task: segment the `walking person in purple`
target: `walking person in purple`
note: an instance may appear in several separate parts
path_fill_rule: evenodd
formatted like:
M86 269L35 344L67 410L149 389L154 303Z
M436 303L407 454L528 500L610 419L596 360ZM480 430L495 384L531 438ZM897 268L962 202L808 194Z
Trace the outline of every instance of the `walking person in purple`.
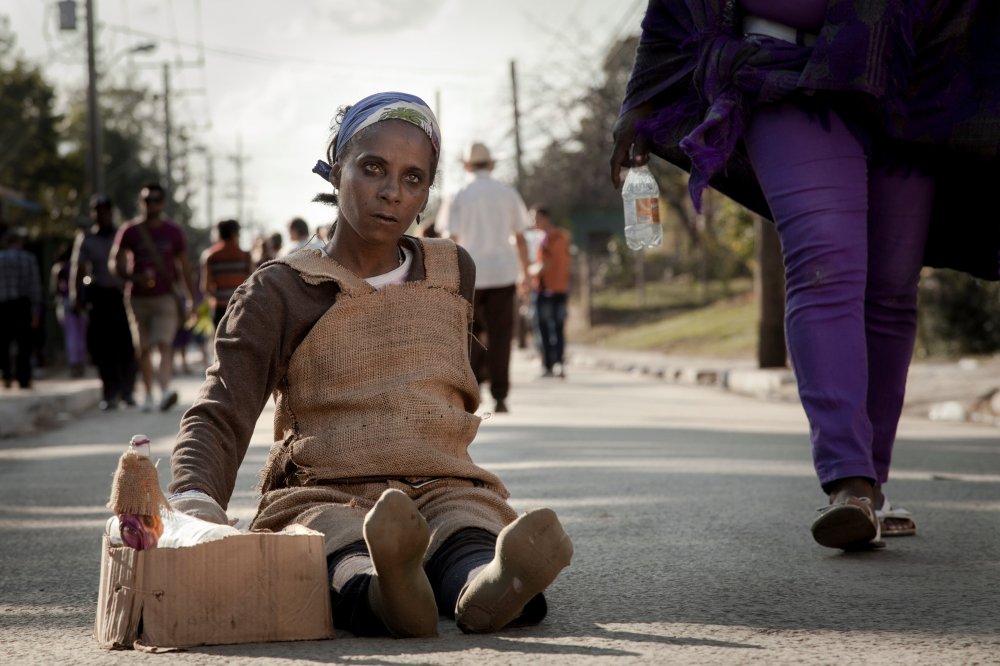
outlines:
M72 246L67 244L60 251L50 273L50 292L54 298L57 318L63 330L64 348L71 377L78 378L84 375L87 358L87 314L85 309L71 297L70 278L71 268Z
M615 143L610 161L612 182L620 186L622 167L646 163L650 151L690 171L690 192L697 207L708 184L774 221L781 242L786 272L786 333L801 400L809 421L815 471L829 501L811 527L818 544L847 550L881 547L881 537L914 534L913 516L889 505L885 492L916 332L918 281L922 265L951 267L994 281L1000 277L1000 230L993 220L974 211L1000 180L998 149L1000 145L1000 6L980 0L943 0L935 2L826 0L649 0L633 71L614 131Z

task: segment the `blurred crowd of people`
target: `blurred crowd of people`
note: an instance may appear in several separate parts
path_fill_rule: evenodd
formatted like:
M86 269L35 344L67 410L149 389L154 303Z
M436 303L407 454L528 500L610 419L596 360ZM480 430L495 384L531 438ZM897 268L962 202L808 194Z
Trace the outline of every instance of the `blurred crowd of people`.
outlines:
M213 243L202 251L195 263L186 228L165 216L167 194L158 183L148 183L139 193L139 215L116 225L114 201L102 194L94 195L88 202L89 221L74 237L56 247L50 266L43 266L42 252L32 251L28 230L0 222L0 365L5 389L32 389L34 377L61 365L45 354L45 313L51 309L62 337L61 355L70 378L84 377L91 363L102 383L101 410L140 406L143 411L169 410L178 400L173 384L173 375L203 372L212 361L212 336L234 291L261 264L304 247L322 247L326 241L325 228L311 234L307 221L297 216L287 224L287 239L279 232L255 236L248 251L242 248L240 222L232 218L219 221L213 229Z
M53 311L62 338L61 353L70 378L84 377L92 363L102 383L101 410L140 406L143 411L169 410L178 400L172 377L203 372L213 360L212 341L231 296L258 266L306 247L324 249L330 230L322 224L313 230L302 217L293 217L282 232L257 234L244 247L239 220L223 219L214 226L212 244L197 255L189 245L188 230L165 215L168 194L158 183L149 183L138 192L138 216L116 225L115 203L102 193L89 200L89 224L56 249L50 266L42 266L41 253L26 250L27 230L0 224L0 317L0 363L5 387L31 388L37 368L55 366L44 355L45 312ZM524 348L530 336L541 365L540 377L565 377L564 348L571 261L569 233L555 226L550 212L542 203L527 207L516 190L492 177L493 160L486 145L474 143L465 151L469 183L430 220L417 224L415 236L446 236L464 246L476 261L475 334L482 345L473 352L473 366L480 383L488 384L498 412L507 411L508 375L511 348L515 340Z

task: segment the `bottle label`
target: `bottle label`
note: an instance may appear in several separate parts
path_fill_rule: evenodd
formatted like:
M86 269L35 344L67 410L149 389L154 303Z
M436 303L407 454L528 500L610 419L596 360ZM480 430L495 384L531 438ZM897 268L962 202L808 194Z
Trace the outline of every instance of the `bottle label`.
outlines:
M659 202L658 198L652 197L636 198L635 203L637 217L636 224L659 224Z

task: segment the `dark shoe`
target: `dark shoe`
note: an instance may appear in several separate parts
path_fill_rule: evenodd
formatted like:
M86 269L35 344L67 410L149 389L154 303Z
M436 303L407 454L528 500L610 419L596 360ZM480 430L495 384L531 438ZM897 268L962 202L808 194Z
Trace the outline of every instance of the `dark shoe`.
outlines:
M130 395L123 398L122 401L126 407L131 408L136 408L137 404L133 396Z
M885 547L885 542L880 539L880 526L871 502L867 497L849 497L843 501L820 508L820 516L812 523L811 530L814 540L820 545L831 548L838 548L846 551L867 550Z
M159 406L160 411L166 411L172 407L178 401L178 393L174 390L169 390L164 394Z
M505 403L505 401L501 400L497 400L494 409L494 413L508 413L509 411Z
M99 409L102 411L109 411L116 410L118 406L116 401L112 400L101 400L98 405Z

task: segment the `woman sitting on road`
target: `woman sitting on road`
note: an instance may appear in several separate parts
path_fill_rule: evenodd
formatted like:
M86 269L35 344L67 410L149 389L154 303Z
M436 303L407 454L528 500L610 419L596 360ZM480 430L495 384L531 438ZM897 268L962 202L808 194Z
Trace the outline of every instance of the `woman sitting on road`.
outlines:
M542 592L569 563L573 546L551 509L533 510L519 517L506 502L509 493L497 477L474 464L467 450L478 429L479 390L468 359L475 266L467 253L449 240L415 238L403 235L426 204L439 158L439 131L434 115L419 97L396 92L375 94L342 111L338 128L327 148L328 160L315 168L335 189L316 200L337 204L337 218L326 248L303 250L263 265L234 294L217 332L216 359L194 405L185 413L172 459L172 506L213 522L226 522L225 511L257 420L272 393L276 399L275 443L262 474L262 498L251 528L277 530L296 522L325 534L336 626L361 635L435 636L439 611L467 632L492 632L514 623L538 623L547 611Z

